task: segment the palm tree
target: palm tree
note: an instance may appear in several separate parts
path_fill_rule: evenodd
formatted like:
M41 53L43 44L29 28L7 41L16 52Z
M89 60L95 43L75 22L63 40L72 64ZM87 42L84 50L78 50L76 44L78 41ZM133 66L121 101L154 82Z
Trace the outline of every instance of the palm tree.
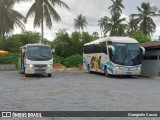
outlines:
M142 2L141 7L142 8L138 7L137 8L139 12L138 14L132 14L133 17L136 17L136 19L140 26L140 32L141 30L143 34L146 35L150 36L155 30L156 29L156 25L153 20L152 17L160 16L160 14L157 13L157 8L156 10L154 6L153 9L150 5L149 1L148 3L143 3Z
M85 28L87 24L86 18L84 16L83 17L81 13L80 16L79 14L75 20L74 18L74 23L75 29L79 29L79 34L80 32L81 29L83 33L84 26Z
M107 24L108 20L107 16L105 16L99 20L98 21L98 27L99 25L101 30L102 28L101 36L102 38L102 33L104 30L105 25Z
M16 27L20 27L23 31L25 28L23 23L24 22L20 21L25 19L25 17L17 11L13 9L14 3L15 5L16 0L0 0L0 36L4 42L5 36L5 34L15 29L13 28Z
M94 37L98 37L99 36L98 32L93 32L92 35Z
M61 7L63 6L64 7L68 9L69 11L69 8L63 1L59 0L35 0L35 1L31 7L30 8L26 16L26 21L28 17L34 14L34 27L37 27L41 26L41 30L42 40L43 41L44 32L44 28L43 23L44 25L44 19L46 24L46 25L50 30L52 27L52 21L55 20L57 22L61 20L61 19L59 15L55 9L54 7L57 5Z
M120 36L126 36L126 32L127 24L119 24L118 28L117 29L117 35Z
M134 32L138 31L138 21L137 23L136 18L135 20L133 16L130 16L130 18L128 22L127 23L126 30L127 28L127 33L130 33L134 31Z
M122 12L121 8L122 10L122 8L125 9L124 5L122 4L122 0L111 0L113 4L114 5L112 5L108 8L111 12L111 16L112 15L116 13L121 14Z
M115 12L115 16L114 14L111 18L107 17L108 21L104 28L104 32L106 35L109 31L110 33L109 37L110 36L114 36L119 35L120 31L119 32L120 28L119 26L124 24L121 23L127 19L125 18L120 18L120 17L118 13L116 14Z

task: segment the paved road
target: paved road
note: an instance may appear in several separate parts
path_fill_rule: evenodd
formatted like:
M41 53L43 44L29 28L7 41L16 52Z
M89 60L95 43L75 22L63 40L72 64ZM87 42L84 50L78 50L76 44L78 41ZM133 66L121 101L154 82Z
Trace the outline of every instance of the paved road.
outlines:
M44 76L31 76L26 78L21 75L16 71L11 72L0 72L0 110L7 111L13 110L18 111L138 111L160 111L160 80L156 80L148 78L134 77L130 78L124 77L114 77L108 78L100 74L91 74L81 71L82 72L77 71L73 72L73 71L68 72L66 71L55 71L51 78ZM50 118L52 120L63 120L64 118ZM69 120L72 118L65 118L65 119ZM84 118L88 120L93 118ZM102 120L106 118L98 118ZM124 118L124 120L128 120L128 118ZM111 118L115 120L117 118ZM81 120L81 118L77 118Z

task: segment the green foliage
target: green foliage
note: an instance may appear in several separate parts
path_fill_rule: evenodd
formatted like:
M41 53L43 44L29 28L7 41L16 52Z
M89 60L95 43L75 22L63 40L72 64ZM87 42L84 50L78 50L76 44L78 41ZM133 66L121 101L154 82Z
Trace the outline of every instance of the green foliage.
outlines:
M18 34L19 38L20 36L20 40L21 40L23 45L35 43L39 43L39 42L41 38L40 37L40 33L36 32L27 31L22 34Z
M76 55L73 55L64 59L64 66L69 67L76 67L82 64L83 62L83 56L78 54L74 54Z
M14 6L17 1L18 0L0 0L0 39L1 37L4 42L5 38L5 34L10 32L14 30L15 28L15 26L21 28L23 31L25 28L25 27L22 21L26 18L22 15L22 14L15 10L14 11Z
M151 41L150 40L150 38L145 35L144 35L140 32L134 32L130 33L129 37L136 39L139 43L143 43Z
M0 42L0 49L6 50L7 51L11 52L15 53L13 52L18 52L20 47L26 45L26 44L39 43L40 37L39 33L35 32L25 32L21 34L17 34L7 38L4 42Z
M5 44L0 38L0 50L4 50L4 46Z
M83 46L84 44L92 41L93 39L94 38L90 35L89 34L88 32L83 32L81 36L81 34L78 33L80 32L73 32L70 37L69 34L65 31L67 30L60 30L57 34L56 32L56 36L57 36L53 42L51 46L53 47L51 48L55 48L56 52L57 55L63 57L68 57L75 54L82 54L83 52Z
M23 45L19 37L15 35L15 36L8 38L4 43L4 48L6 51L13 52L13 53L18 52L20 47L23 46Z
M18 67L18 53L10 53L4 56L0 57L0 64L15 64L17 69Z
M155 25L153 17L159 17L160 15L157 10L157 7L155 6L151 6L149 2L143 2L142 4L141 2L141 7L137 7L139 13L137 14L131 14L132 17L136 18L138 25L139 23L139 28L141 32L145 35L150 36L155 32L156 28L156 23Z
M43 39L43 41L41 41L41 43L47 45L51 45L52 43L53 42L46 39Z
M53 45L56 51L56 54L62 57L65 57L70 56L71 52L70 54L71 45L72 47L71 40L71 39L68 34L65 30L60 30L57 34L56 32L56 36L57 36L53 42L52 45L53 48Z
M83 56L78 54L76 54L66 58L61 57L55 54L54 54L53 58L53 62L55 63L59 63L62 64L67 67L76 67L82 64L83 62ZM18 53L10 53L4 56L0 57L0 64L15 64L17 69L18 69L18 57L19 57Z
M89 35L89 33L87 32L83 32L82 36L83 36L82 42L83 46L84 44L92 41L95 40L93 36ZM96 37L96 39L97 39L97 38Z
M79 54L77 54L70 56L66 58L61 57L55 54L53 57L53 61L54 63L58 63L62 64L67 67L76 67L82 64L83 62L83 56Z
M53 63L58 63L63 64L64 58L59 56L55 54L53 56Z

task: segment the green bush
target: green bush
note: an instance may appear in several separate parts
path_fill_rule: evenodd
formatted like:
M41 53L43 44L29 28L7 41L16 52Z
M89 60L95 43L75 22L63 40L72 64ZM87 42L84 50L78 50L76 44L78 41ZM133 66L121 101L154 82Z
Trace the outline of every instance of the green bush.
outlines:
M78 54L74 54L76 55L73 55L64 59L64 65L67 67L76 67L82 64L83 62L83 56Z
M150 38L148 36L144 35L142 34L144 33L138 32L133 32L128 36L135 39L140 43L141 43L149 42L150 40Z
M76 54L66 58L61 57L55 54L53 56L53 61L54 63L58 63L62 64L67 67L76 67L82 64L83 62L83 56L78 54Z
M83 56L78 54L74 54L76 55L73 55L69 57L65 58L55 55L53 57L53 61L54 63L58 63L62 64L67 67L76 67L82 64L83 62ZM18 53L10 53L6 55L7 56L0 57L0 64L15 64L17 69L18 67Z
M0 57L0 64L15 64L17 69L18 67L18 53L10 53L4 56Z
M63 64L64 58L59 56L55 54L53 56L53 63L58 63Z

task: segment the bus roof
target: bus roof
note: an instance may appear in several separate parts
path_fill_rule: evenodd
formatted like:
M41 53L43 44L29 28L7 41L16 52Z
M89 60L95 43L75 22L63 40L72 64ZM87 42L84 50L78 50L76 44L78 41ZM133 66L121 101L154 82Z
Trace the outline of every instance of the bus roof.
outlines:
M138 43L138 41L132 38L128 37L121 37L117 36L119 37L109 37L103 38L93 41L89 43L84 44L84 47L86 45L95 44L101 42L108 41L120 43Z

